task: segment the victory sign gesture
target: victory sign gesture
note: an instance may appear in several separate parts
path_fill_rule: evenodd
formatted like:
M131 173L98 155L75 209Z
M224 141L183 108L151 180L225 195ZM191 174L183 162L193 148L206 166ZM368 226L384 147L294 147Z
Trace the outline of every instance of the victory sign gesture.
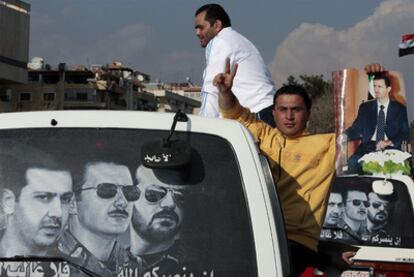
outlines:
M235 76L237 72L238 64L235 64L232 71L230 67L230 60L228 57L226 60L225 69L224 73L220 73L215 76L213 80L213 84L218 88L219 92L219 105L221 109L225 110L229 109L234 106L235 100L235 96L231 90Z

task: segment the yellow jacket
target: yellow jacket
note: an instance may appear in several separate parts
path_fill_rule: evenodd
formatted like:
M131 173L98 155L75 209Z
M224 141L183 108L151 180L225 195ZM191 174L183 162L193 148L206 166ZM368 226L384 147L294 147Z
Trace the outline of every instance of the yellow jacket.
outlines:
M255 139L259 141L259 148L268 158L281 202L285 221L288 238L316 251L323 222L330 185L335 173L335 159L336 143L335 134L310 135L305 132L294 138L287 138L278 130L257 119L249 110L244 108L237 102L235 106L229 110L222 110L223 117L237 120L248 128L253 135Z

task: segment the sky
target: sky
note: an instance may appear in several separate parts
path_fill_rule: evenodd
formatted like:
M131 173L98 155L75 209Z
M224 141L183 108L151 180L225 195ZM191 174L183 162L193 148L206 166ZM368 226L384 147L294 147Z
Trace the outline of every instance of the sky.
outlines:
M326 80L330 80L332 71L347 68L361 68L370 63L380 63L388 69L403 72L407 95L409 120L414 122L414 54L398 58L398 45L403 34L414 33L414 0L406 0L238 0L214 2L222 5L231 17L232 27L245 36L257 46L269 68L277 88L284 83L289 75L299 76L299 74L317 75L322 74ZM154 0L150 1L128 0L24 0L31 4L31 25L29 57L43 57L46 63L53 65L64 62L70 65L81 64L86 65L99 64L104 65L117 60L124 65L148 74L153 81L158 80L165 82L184 82L189 76L193 83L201 85L205 61L204 52L195 36L194 21L194 13L202 5L210 2L195 0Z

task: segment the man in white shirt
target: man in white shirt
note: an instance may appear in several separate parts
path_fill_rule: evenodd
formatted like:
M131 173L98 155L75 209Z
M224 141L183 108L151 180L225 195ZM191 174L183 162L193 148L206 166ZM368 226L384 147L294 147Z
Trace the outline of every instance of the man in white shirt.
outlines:
M232 29L230 19L227 13L220 5L214 4L208 4L201 7L196 11L195 18L195 24L196 34L200 41L201 47L205 48L206 60L206 67L203 74L202 103L200 111L200 115L208 117L219 117L220 115L218 104L218 90L213 84L213 80L215 76L224 71L226 58L230 59L231 65L238 64L238 73L234 80L232 88L240 103L256 114L258 118L275 127L274 120L272 115L273 103L273 97L275 93L274 85L269 71L256 47L247 39L236 31Z

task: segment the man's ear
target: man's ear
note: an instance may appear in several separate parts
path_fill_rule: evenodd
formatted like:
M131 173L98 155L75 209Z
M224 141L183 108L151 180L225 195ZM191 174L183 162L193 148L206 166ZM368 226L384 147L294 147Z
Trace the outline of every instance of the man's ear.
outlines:
M13 214L15 210L15 206L16 198L14 194L11 190L7 189L3 189L2 193L1 194L1 198L2 208L5 214L7 215L11 215Z
M69 209L69 214L73 215L77 215L78 214L77 209L76 196L74 195L71 200L70 202Z
M307 112L307 122L309 122L311 115L311 109L308 109Z
M221 21L222 20L216 20L214 24L215 31L218 33L219 32L223 29L223 25Z
M276 117L277 117L275 108L273 108L272 111L272 115L276 122Z

